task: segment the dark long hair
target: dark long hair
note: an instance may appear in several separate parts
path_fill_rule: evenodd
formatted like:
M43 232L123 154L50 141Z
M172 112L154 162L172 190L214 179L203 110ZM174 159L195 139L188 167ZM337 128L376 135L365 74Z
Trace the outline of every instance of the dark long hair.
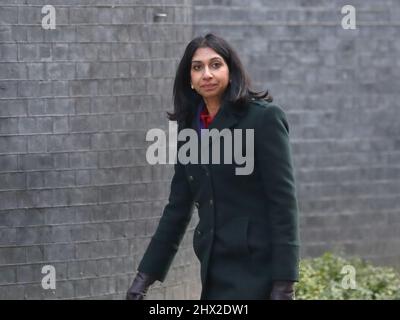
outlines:
M264 92L258 92L250 90L251 82L235 50L223 39L209 32L206 36L194 38L187 46L177 69L173 89L174 109L173 113L167 112L168 120L182 122L189 125L194 115L196 106L200 103L203 97L190 87L191 80L190 75L192 57L198 48L207 47L212 49L224 59L228 67L231 81L225 91L222 98L223 102L228 101L233 103L234 108L240 109L246 107L252 98L259 99L263 99L272 102L272 96L269 95L268 90Z

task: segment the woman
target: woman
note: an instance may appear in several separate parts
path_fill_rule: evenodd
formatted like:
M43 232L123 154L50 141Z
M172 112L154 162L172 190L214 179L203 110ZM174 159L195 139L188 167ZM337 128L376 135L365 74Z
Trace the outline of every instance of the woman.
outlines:
M240 129L242 133L254 129L254 169L247 174L237 174L238 163L234 161L205 162L181 164L178 158L171 186L169 201L164 210L157 229L138 268L138 273L127 293L127 299L138 300L143 299L150 285L157 280L164 280L190 220L194 205L198 208L199 222L194 233L193 244L195 253L201 264L202 299L294 299L294 284L298 279L298 258L299 248L297 215L298 211L289 140L289 129L285 114L280 107L271 104L272 99L267 93L258 93L250 90L249 80L236 53L226 41L212 34L193 39L188 45L178 67L174 85L174 113L168 113L169 119L177 121L179 130L192 127L200 136L206 129L229 130ZM238 145L243 147L247 142L242 135L239 142L235 139L233 149ZM209 146L210 155L221 150ZM178 142L178 151L182 146L182 142Z

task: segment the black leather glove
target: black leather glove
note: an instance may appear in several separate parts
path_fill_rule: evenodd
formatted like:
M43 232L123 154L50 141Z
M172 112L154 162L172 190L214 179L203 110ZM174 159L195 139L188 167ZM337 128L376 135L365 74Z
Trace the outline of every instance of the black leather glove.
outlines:
M274 281L270 297L271 300L295 300L295 297L294 282L290 281Z
M138 272L132 283L131 287L128 290L126 296L126 300L143 300L145 297L150 286L154 283L156 279L150 275L140 272Z

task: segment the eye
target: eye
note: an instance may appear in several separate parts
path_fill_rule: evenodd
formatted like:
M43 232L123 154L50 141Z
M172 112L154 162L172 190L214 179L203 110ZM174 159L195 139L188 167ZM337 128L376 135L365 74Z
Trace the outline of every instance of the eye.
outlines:
M218 61L217 63L214 63L211 65L215 68L219 68L221 65Z
M200 70L201 66L199 65L195 65L191 68L196 71Z

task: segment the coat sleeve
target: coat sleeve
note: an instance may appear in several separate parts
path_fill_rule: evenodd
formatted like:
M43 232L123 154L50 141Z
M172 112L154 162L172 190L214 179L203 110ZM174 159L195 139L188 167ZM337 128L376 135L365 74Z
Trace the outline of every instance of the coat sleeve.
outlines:
M269 105L262 111L263 115L260 118L259 125L255 134L256 144L255 154L260 170L266 197L269 219L271 228L272 270L272 280L281 280L298 281L299 247L298 214L298 206L297 201L290 144L289 141L289 128L285 113L280 107L273 105Z
M141 272L153 275L158 281L164 281L165 278L189 223L193 212L193 201L188 180L186 176L184 166L178 162L174 166L174 174L171 182L170 193L167 205L164 208L162 215L155 233L150 242L139 265L138 270Z

